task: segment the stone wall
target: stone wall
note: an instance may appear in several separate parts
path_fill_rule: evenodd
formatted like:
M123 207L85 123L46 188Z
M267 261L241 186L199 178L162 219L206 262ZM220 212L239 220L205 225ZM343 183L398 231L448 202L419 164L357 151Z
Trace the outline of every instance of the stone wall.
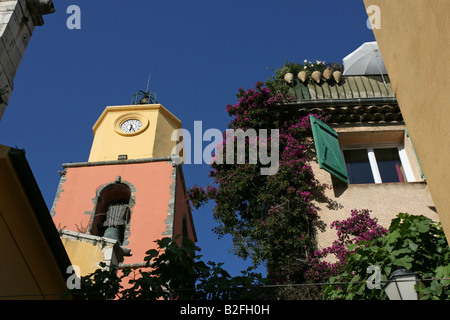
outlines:
M43 25L43 20L42 15L54 12L55 11L51 0L0 0L0 121L3 115L14 88L14 78L25 53L25 51L33 33L35 26L39 26Z

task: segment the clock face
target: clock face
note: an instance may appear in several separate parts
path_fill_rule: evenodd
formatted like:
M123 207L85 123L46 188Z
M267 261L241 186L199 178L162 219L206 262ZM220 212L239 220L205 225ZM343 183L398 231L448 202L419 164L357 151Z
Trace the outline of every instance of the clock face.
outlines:
M138 131L142 128L142 124L139 120L135 119L130 119L125 121L121 124L121 125L120 129L125 133L134 133Z

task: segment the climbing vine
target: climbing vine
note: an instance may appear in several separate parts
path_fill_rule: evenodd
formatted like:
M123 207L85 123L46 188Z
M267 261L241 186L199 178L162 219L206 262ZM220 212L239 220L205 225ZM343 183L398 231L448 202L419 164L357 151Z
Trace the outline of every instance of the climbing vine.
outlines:
M276 282L297 281L302 279L315 247L314 223L318 218L315 200L325 198L324 191L327 187L315 178L309 162L313 156L310 152L311 141L311 128L308 114L293 114L280 107L280 103L286 101L286 97L275 93L273 88L259 81L252 90L239 89L236 104L227 105L226 110L232 118L228 126L230 129L255 130L263 129L272 130L277 129L279 133L279 157L277 173L272 175L261 175L260 170L263 165L259 160L256 164L245 163L241 164L212 163L209 175L213 180L208 187L193 186L188 193L188 198L196 209L209 200L213 200L215 204L213 215L218 224L214 231L220 236L231 235L233 240L233 252L238 256L245 259L251 259L254 265L266 262L271 279ZM265 143L269 147L271 138L269 135L263 142L260 136L258 143ZM229 143L224 137L222 147L225 151ZM248 138L246 139L247 147L255 147ZM323 115L314 115L324 121ZM248 148L246 148L246 159L248 159Z
M388 230L378 224L378 219L370 217L370 209L359 210L351 210L351 216L345 220L332 222L330 226L332 229L336 229L337 239L333 242L331 246L315 251L313 256L310 261L308 270L306 272L306 277L316 282L326 282L332 276L336 276L341 273L348 263L348 258L355 250L348 250L348 246L359 243L376 239L386 234Z

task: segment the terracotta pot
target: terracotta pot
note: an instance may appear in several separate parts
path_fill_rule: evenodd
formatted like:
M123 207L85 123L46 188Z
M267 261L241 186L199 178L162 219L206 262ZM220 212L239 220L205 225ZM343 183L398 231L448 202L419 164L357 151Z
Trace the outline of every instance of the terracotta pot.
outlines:
M336 83L340 83L340 82L342 78L342 72L337 70L333 72L333 77L336 82Z
M311 76L317 83L320 83L322 76L321 72L319 71L314 71Z
M307 79L307 75L306 71L300 71L298 74L298 79L299 77L300 81L304 83Z
M284 77L284 79L288 84L292 84L294 79L294 75L291 73L286 73Z
M325 71L324 69L323 76L327 81L331 79L332 77L332 70L329 68L328 67Z

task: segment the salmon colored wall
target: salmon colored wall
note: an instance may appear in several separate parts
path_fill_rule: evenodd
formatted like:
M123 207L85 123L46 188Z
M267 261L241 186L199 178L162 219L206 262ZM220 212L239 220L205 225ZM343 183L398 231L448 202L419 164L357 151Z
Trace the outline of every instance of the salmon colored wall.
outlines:
M127 182L133 186L132 194L135 198L135 205L131 207L130 230L127 247L131 248L132 257L125 257L124 264L137 263L142 263L147 249L156 248L155 240L162 238L167 229L166 220L168 216L173 180L172 176L174 168L171 163L163 161L161 162L131 163L125 164L76 167L68 167L65 179L61 180L60 188L56 197L52 212L55 225L68 230L78 231L76 225L89 226L91 214L95 209L94 202L98 189L110 183L114 183L118 176L121 176L122 182ZM178 183L178 188L182 188L181 183ZM178 207L183 206L179 203Z

